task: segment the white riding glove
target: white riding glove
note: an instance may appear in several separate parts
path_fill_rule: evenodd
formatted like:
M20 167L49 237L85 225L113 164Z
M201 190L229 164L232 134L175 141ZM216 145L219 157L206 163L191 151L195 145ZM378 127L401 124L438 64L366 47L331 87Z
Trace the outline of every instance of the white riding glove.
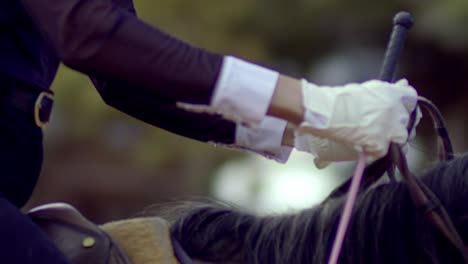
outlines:
M296 140L295 144L297 149L309 152L316 156L316 165L323 168L331 161L355 160L358 152L364 151L374 159L385 155L391 142L401 144L405 143L408 137L407 128L410 113L415 109L417 101L417 94L414 88L410 86L405 79L393 84L376 80L369 81L359 84L350 84L339 87L319 87L304 80L302 88L305 111L305 120L298 128L296 132Z
M294 146L297 150L311 153L314 157L315 155L314 162L317 168L322 169L328 166L330 163L340 161L353 161L358 159L358 152L353 147L325 138L317 137L310 134L299 134L296 130ZM408 142L412 141L416 135L416 127L419 123L423 115L418 107L417 110L414 124L409 137ZM401 146L403 153L407 154L408 148L408 144L406 143ZM368 161L372 161L376 159L375 157L368 157Z
M343 143L339 143L335 141L325 138L318 137L308 134L302 134L296 133L294 142L296 150L307 152L311 154L315 157L314 162L317 168L321 169L327 167L330 163L338 161L349 161L356 160L358 156L357 152L352 146L348 146Z

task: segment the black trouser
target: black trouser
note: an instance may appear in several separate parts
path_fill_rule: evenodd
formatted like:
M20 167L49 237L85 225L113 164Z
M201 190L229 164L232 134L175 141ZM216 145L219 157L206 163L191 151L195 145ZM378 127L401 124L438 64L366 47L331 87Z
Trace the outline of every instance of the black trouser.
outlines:
M22 207L28 200L34 188L40 173L43 155L42 138L42 130L34 124L33 118L13 106L5 100L0 100L0 182L0 193L17 207Z
M43 153L42 144L42 130L35 125L32 117L14 107L5 100L5 91L0 91L0 128L0 263L48 263L52 264L59 263L68 263L65 258L32 221L18 209L26 203L30 196L40 173Z

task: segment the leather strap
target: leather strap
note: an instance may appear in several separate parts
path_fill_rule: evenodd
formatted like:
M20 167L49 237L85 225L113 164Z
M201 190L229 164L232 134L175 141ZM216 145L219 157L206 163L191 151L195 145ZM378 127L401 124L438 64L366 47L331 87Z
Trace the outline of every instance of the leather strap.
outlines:
M38 127L44 127L49 121L53 105L53 93L50 91L44 91L36 87L22 83L22 82L13 80L13 79L1 76L1 80L0 89L2 89L2 101L11 105L27 115Z
M43 128L48 122L50 118L51 113L54 100L53 99L53 94L50 92L34 92L26 90L19 88L14 88L8 93L7 98L7 102L14 106L18 109L25 113L37 126Z

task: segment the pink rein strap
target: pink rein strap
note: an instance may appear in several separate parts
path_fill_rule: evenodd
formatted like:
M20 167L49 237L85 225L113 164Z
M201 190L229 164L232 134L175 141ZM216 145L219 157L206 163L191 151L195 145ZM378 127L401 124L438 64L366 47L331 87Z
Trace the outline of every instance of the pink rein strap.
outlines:
M363 174L364 169L366 164L367 156L365 153L361 153L356 167L354 173L350 188L348 192L346 201L340 220L336 236L333 245L331 254L329 259L328 264L336 264L341 250L344 239L351 217L351 216L355 203L359 188Z

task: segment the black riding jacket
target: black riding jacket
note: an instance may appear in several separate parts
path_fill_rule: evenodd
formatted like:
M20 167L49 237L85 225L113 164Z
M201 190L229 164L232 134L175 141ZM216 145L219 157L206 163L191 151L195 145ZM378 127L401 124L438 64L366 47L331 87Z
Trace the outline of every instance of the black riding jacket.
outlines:
M216 115L192 113L176 107L177 101L199 104L209 104L216 80L222 64L222 56L189 45L168 35L138 19L131 0L3 0L0 4L0 75L4 78L12 78L45 90L49 89L60 62L72 68L89 75L105 102L120 110L144 121L172 132L198 140L232 144L235 136L235 124Z

